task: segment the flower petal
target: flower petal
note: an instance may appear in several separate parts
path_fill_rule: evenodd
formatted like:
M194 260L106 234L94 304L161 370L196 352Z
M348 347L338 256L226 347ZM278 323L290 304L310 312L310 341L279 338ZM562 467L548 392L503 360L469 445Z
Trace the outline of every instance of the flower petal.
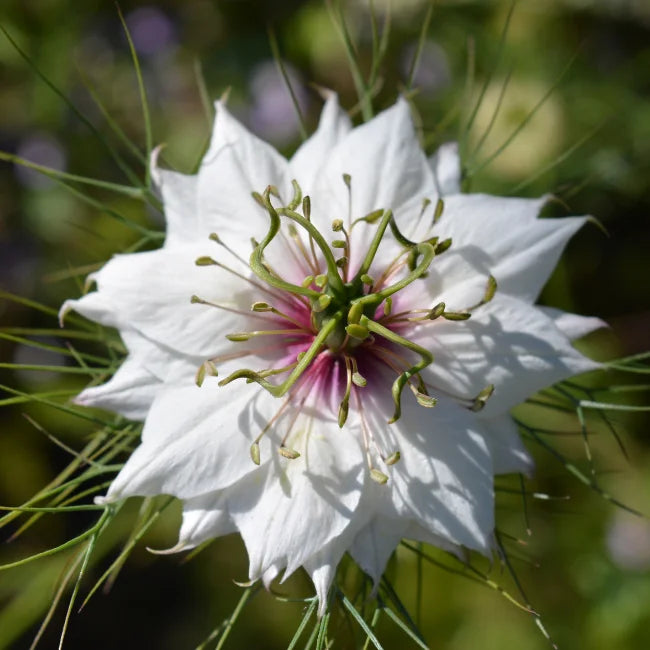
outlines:
M235 247L238 252L247 251L246 258L250 252L250 237L262 240L268 229L268 215L257 204L250 195L254 191L262 193L268 185L276 186L286 204L291 200L292 192L287 161L273 147L256 137L231 115L223 102L217 102L215 121L211 141L198 173L198 207L200 227L206 236L211 232L215 232Z
M489 418L480 418L487 432L485 439L488 445L493 462L494 474L519 473L532 477L535 467L533 459L523 443L516 423L510 415L506 414Z
M548 279L569 239L586 221L587 217L571 217L559 219L536 219L537 215L547 199L527 199L496 197L478 194L449 196L445 201L445 208L441 220L428 235L434 234L442 238L452 238L451 252L462 258L462 263L458 264L458 258L445 254L433 263L432 271L445 278L446 286L460 285L464 282L471 281L479 274L485 276L491 273L497 280L501 292L519 297L529 302L534 301Z
M352 127L346 112L341 109L336 93L330 92L327 97L316 132L299 147L290 161L291 174L308 194L317 182L319 173L329 158L332 148L336 145L348 134Z
M344 436L334 421L315 420L311 426L300 418L295 426L304 432L298 443L291 445L302 454L296 460L287 460L274 453L269 463L257 473L246 477L236 485L228 500L229 511L243 538L249 555L250 579L257 579L272 565L286 567L285 575L289 575L329 542L343 534L354 518L361 497L366 471L361 450L355 438Z
M218 491L183 501L183 516L177 548L184 550L193 548L211 539L237 531L225 507L226 495L225 491Z
M376 585L383 574L388 560L403 537L408 527L408 519L381 517L376 517L358 533L350 549L350 554L364 572L370 576Z
M605 321L595 317L587 317L566 312L555 308L547 307L538 307L546 316L552 319L556 327L570 340L577 340L596 330L609 327Z
M349 211L352 219L360 218L378 209L391 209L398 214L406 203L414 201L420 202L425 193L435 193L433 174L419 145L407 100L402 98L392 107L381 113L370 121L352 130L330 153L328 161L319 177L313 203L314 212L326 212L321 217L321 222L326 225L335 217L345 218ZM344 173L351 176L351 203L348 207L349 196L343 180Z
M439 320L426 323L408 337L429 350L435 355L435 361L422 374L435 395L436 387L459 398L473 399L490 383L496 387L481 414L487 417L505 412L539 390L573 375L599 368L598 364L580 354L542 311L515 298L498 293L491 302L475 310L469 320L460 322Z
M419 406L409 391L405 391L402 400L402 416L391 426L386 421L392 413L392 403L374 397L374 407L368 410L369 426L384 451L399 449L402 459L384 470L389 477L387 485L372 486L377 490L388 490L391 496L393 507L399 518L412 521L434 534L453 544L487 552L494 525L492 477L492 463L482 424L473 414L446 397L441 397L434 408L428 409Z
M206 244L181 245L149 252L115 256L95 275L98 291L65 303L61 311L72 309L92 320L122 329L135 329L144 336L181 353L205 358L227 349L232 345L224 337L228 332L239 331L247 324L245 316L207 305L191 303L191 297L196 294L202 299L221 304L228 308L249 311L254 298L248 284L242 279L216 266L197 266L194 261L217 245L206 240Z
M259 468L251 460L249 448L253 440L278 409L277 400L257 386L219 387L216 378L206 378L203 387L167 388L159 393L152 405L146 420L140 445L133 453L110 487L107 497L113 501L127 496L169 494L186 500L228 487ZM263 439L260 444L263 455L269 456L268 441Z
M440 146L436 152L428 159L431 168L433 172L438 193L442 198L448 195L461 193L461 163L459 153L458 142L449 142Z
M193 243L205 236L199 229L197 202L198 177L194 175L187 175L158 167L157 160L160 149L158 147L152 155L151 166L152 177L161 192L166 224L166 234L165 243L166 247L182 244Z

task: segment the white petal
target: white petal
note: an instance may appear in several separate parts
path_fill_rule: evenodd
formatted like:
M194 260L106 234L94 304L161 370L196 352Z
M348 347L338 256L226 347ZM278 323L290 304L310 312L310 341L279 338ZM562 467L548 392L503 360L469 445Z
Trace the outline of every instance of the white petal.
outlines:
M225 507L226 495L225 490L212 493L183 501L183 518L179 536L179 541L177 546L183 549L190 549L214 538L236 532L236 527L229 516Z
M226 334L247 327L246 317L206 305L190 303L192 295L233 308L247 311L254 300L248 284L243 280L216 266L196 266L195 260L217 247L207 239L205 244L181 245L149 252L114 256L96 275L98 290L75 301L67 301L62 309L72 309L92 320L122 329L133 328L146 337L181 353L205 358L229 348L231 344L225 338Z
M257 205L250 194L254 191L262 193L268 185L275 185L281 193L284 204L290 201L292 194L287 161L272 147L252 134L230 114L223 102L217 102L215 123L209 148L203 159L198 175L198 206L200 226L205 233L216 232L239 251L245 250L250 255L250 237L262 240L268 229L268 214Z
M433 174L419 144L412 120L408 103L401 98L396 104L370 121L352 130L330 153L329 159L319 178L319 193L314 194L313 209L317 217L319 211L327 213L322 216L323 223L335 217L346 218L348 211L348 193L342 178L344 173L351 175L351 218L356 219L378 209L391 209L398 215L407 202L420 202L425 193L435 193Z
M108 495L113 501L126 496L168 494L187 499L226 488L259 468L251 460L249 449L253 440L281 405L269 393L253 385L234 384L219 388L217 378L206 378L202 387L170 388L160 391L151 408L144 426L141 444L133 453L110 487ZM268 441L264 440L260 443L262 454L269 457Z
M481 423L473 414L446 397L441 397L434 409L420 407L408 390L402 397L402 415L394 425L388 425L386 421L393 412L388 389L383 401L374 395L374 407L370 416L372 432L387 454L396 449L402 454L399 462L383 470L389 477L388 483L374 489L390 491L394 509L401 519L412 520L430 532L453 544L487 552L494 524L492 477L492 464Z
M320 171L327 161L334 146L340 142L348 133L351 129L351 123L346 113L341 108L338 102L338 96L334 93L329 93L321 114L319 125L315 133L299 147L290 162L292 176L298 181L304 192L309 193L316 183Z
M595 317L587 317L566 312L555 308L547 307L540 307L541 311L547 316L552 319L555 325L565 336L571 340L576 340L581 338L592 332L602 328L607 328L608 324L604 321Z
M360 531L350 549L350 553L362 570L371 577L376 585L383 574L388 560L403 537L408 527L408 519L402 519L382 517L376 517Z
M571 217L559 219L536 219L537 215L547 199L527 199L496 197L478 194L449 196L445 201L445 207L441 220L427 235L435 234L441 238L452 238L451 252L457 255L455 259L447 253L434 262L432 271L446 278L447 286L470 281L477 273L486 276L490 273L497 279L500 291L533 302L548 279L569 239L586 221L587 217ZM458 257L462 257L462 263L458 264Z
M84 406L100 408L118 413L129 419L138 420L144 420L151 405L161 386L161 382L141 365L140 359L129 357L125 359L120 367L109 381L102 385L89 387L84 390L74 399L75 403Z
M202 360L198 358L187 357L155 343L147 339L134 330L126 329L121 331L121 337L127 349L128 354L112 378L103 385L87 387L73 400L77 404L105 409L119 413L125 417L135 420L144 420L153 401L165 382L172 381L179 383L192 382L197 369Z
M498 293L491 302L475 310L469 320L460 322L437 320L422 326L407 337L429 349L436 359L424 372L425 381L431 385L434 395L436 386L457 397L472 399L490 383L496 388L482 413L485 417L504 413L539 390L576 374L596 369L600 366L578 352L542 311L521 301Z
M523 443L517 426L512 417L508 414L489 418L480 418L487 432L485 439L488 445L492 457L495 474L520 473L530 477L534 471L534 461Z
M190 244L204 238L208 233L200 232L197 205L198 176L187 175L164 169L156 169L155 181L159 188L162 196L166 225L165 247L169 247L178 244Z
M440 146L436 152L429 159L429 163L434 174L438 194L443 197L452 194L460 193L461 189L461 163L459 155L459 148L457 142L449 142Z
M335 422L314 420L313 427L299 421L296 428L303 431L300 442L290 445L302 454L295 460L284 459L275 451L270 462L258 473L248 476L237 484L229 497L229 511L243 538L249 555L250 579L257 579L272 565L287 567L284 575L289 575L332 540L343 534L353 518L360 500L366 471L361 450L356 439L339 430Z

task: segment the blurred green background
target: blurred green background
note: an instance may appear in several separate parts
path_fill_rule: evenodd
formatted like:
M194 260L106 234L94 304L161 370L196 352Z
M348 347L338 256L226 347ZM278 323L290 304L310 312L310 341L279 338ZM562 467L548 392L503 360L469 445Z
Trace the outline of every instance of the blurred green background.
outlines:
M589 226L574 239L541 299L545 303L576 312L603 316L612 327L585 342L587 352L602 359L650 350L650 180L650 4L642 0L553 0L517 2L501 58L497 54L510 2L438 1L416 79L423 137L429 148L458 137L462 117L490 74L491 79L464 150L471 190L532 195L553 192L555 214L594 214L610 234ZM210 131L197 81L202 70L210 99L230 88L229 107L252 129L288 154L300 143L295 116L270 54L267 28L273 27L310 127L316 124L320 103L309 82L336 89L347 108L357 102L343 48L323 3L298 0L200 0L144 2L124 0L120 3L140 56L153 116L154 143L167 143L166 162L181 171L192 171ZM512 562L530 599L560 648L637 650L650 646L650 525L617 509L576 481L542 449L534 449L539 473L527 488L572 499L529 503L532 537L527 537L519 498L505 495L498 501L499 528L527 540ZM165 548L176 542L178 510L155 526L133 554L109 594L98 593L81 614L73 614L65 648L193 649L233 608L241 591L232 581L246 579L246 556L239 538L221 539L192 561L151 555L144 547ZM143 147L144 129L133 67L114 4L108 0L2 0L0 22L41 70L132 164L138 162L114 136L88 90L95 92L130 139ZM137 234L40 175L4 162L0 163L0 288L56 306L81 290L73 269L93 267L137 240ZM126 183L104 146L0 35L0 149L68 172ZM432 648L451 650L549 647L531 618L511 605L496 592L443 572L426 568L422 628ZM78 449L90 430L86 423L39 405L0 409L0 504L19 505L51 479L70 459L22 416L26 413L66 443ZM0 648L28 648L70 558L64 556L0 574ZM610 435L599 433L593 441L601 483L627 504L648 512L650 489L650 449L647 417L613 417L630 454L627 462ZM277 602L264 593L255 597L226 647L284 649L298 624L301 605ZM426 7L421 0L393 0L392 33L375 106L390 106L404 83ZM92 517L47 516L18 540L0 546L0 561L7 562L59 543L81 532ZM28 391L82 387L82 381L55 373L0 370L0 383ZM371 37L366 2L344 2L362 66L368 66ZM52 317L7 301L0 301L2 327L56 327ZM406 605L415 607L415 558L402 548L389 570ZM0 361L54 365L66 362L60 356L0 339ZM107 566L128 526L128 517L110 530L82 587L83 594ZM139 203L107 193L91 194L140 223L160 225L160 217ZM554 84L573 60L552 94L501 155L482 166ZM556 445L585 468L581 441L577 436L557 436ZM409 641L385 622L378 631L387 648L410 648ZM42 648L56 647L65 607L59 608L42 640ZM475 83L469 95L466 90L468 50L475 52ZM495 122L483 139L506 78L510 80ZM309 595L306 579L298 576L287 592ZM562 432L578 431L575 423L559 423ZM55 335L39 340L61 345Z

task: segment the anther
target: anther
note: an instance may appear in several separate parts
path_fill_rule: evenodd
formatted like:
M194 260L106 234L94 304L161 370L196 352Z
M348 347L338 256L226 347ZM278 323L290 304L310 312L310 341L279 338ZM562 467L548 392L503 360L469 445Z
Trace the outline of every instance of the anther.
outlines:
M251 445L250 450L250 455L252 460L256 465L260 465L260 447L257 441Z
M332 241L332 246L333 248L342 249L346 248L346 242L343 240L336 240Z
M401 458L401 455L399 451L395 451L395 452L388 457L389 458L384 459L384 463L389 466L396 464Z
M251 310L255 312L267 312L272 311L273 308L267 303L265 302L256 302L251 306Z
M387 484L389 477L385 474L379 470L375 468L371 468L369 473L372 480L382 485Z
M420 219L424 214L428 207L431 203L431 200L428 198L423 198L421 209L419 217Z
M300 204L302 200L302 191L298 183L295 179L291 181L294 192L293 197L291 201L288 206L290 210L295 210Z
M362 276L361 274L360 280L365 284L371 286L374 284L374 280L371 276L367 274L363 274Z
M446 306L444 302L440 302L431 309L427 316L428 320L434 320L438 318L444 314L445 308Z
M349 403L347 400L343 400L339 406L338 417L338 424L339 428L343 428L348 416L349 410Z
M320 274L322 275L317 275L314 280L314 282L318 287L322 289L323 288L328 284L328 276L325 274Z
M361 387L365 387L367 384L367 380L358 372L354 372L352 375L352 381L356 386Z
M195 382L199 388L201 387L204 381L206 376L218 376L218 372L216 367L213 362L208 360L200 365L195 376Z
M226 337L229 340L233 342L242 342L250 340L252 334L248 333L233 333L231 334L227 334Z
M484 408L488 400L494 392L495 387L492 383L480 391L478 395L474 400L473 404L469 407L471 411L478 412Z
M291 460L294 460L300 457L300 453L292 448L282 446L278 448L278 452L284 457Z
M216 261L212 258L208 256L201 256L195 260L195 265L198 266L203 266L218 265L218 262Z
M306 195L303 199L302 204L302 210L304 217L308 220L310 219L311 213L311 204L310 197Z
M266 205L263 197L259 192L253 191L252 194L253 199L263 208L266 209Z
M419 405L426 408L430 408L434 407L437 403L437 399L426 394L420 391L414 386L410 385L410 388L413 393L414 394Z
M471 313L467 312L449 312L445 311L441 314L444 319L452 321L462 321L467 320L471 317Z
M392 309L392 299L389 295L384 302L384 308L383 306L384 315L388 317L391 313Z
M359 373L358 369L358 365L357 361L355 357L351 356L350 358L352 369L351 379L352 383L359 387L365 387L367 384L367 380Z
M343 221L340 219L336 219L332 221L332 230L335 232L339 232L343 230Z
M447 250L451 247L452 243L452 239L448 238L439 243L435 246L435 255L439 255Z
M438 222L438 221L442 215L445 207L444 202L442 198L439 198L436 204L434 212L433 221L434 224Z
M314 276L312 275L307 275L301 284L302 288L308 288L313 282L314 284Z

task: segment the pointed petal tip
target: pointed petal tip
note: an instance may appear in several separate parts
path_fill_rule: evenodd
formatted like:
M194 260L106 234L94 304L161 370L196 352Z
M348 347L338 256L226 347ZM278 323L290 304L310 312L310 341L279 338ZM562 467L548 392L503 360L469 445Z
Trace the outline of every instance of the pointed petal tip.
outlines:
M191 548L183 542L178 542L177 544L167 549L154 549L150 547L146 547L146 550L150 553L156 555L171 555Z
M73 306L76 302L76 300L68 299L62 305L59 310L58 315L58 322L60 327L63 328L65 323L64 322L67 314L75 308Z
M161 143L152 150L150 155L149 166L150 173L153 180L155 184L159 187L163 184L161 170L158 164L158 160L162 150L166 147L166 143Z

